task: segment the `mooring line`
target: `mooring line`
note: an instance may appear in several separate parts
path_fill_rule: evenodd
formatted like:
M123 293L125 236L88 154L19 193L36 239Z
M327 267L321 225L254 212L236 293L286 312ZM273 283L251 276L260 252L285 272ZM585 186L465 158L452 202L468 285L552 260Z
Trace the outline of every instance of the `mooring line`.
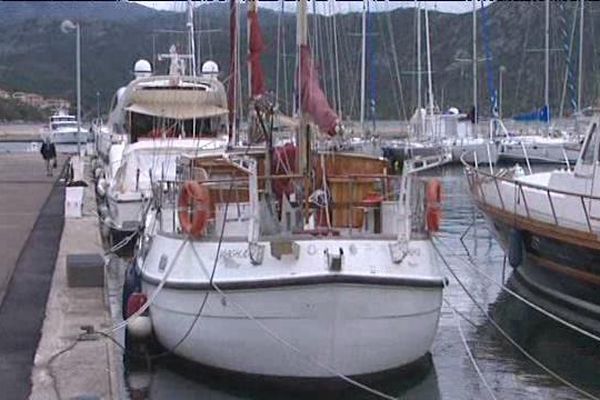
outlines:
M458 312L454 306L444 297L444 302L449 306L453 314L455 320L457 324L458 331L462 342L468 356L474 368L480 379L483 383L490 396L493 400L498 400L494 393L492 389L485 378L469 346L464 333L461 326L459 317L458 316Z
M512 344L516 348L527 358L551 376L580 394L590 399L596 400L600 400L599 398L572 383L555 372L538 360L520 345L509 335L504 330L489 314L481 304L476 300L463 283L452 268L437 246L433 239L431 244L446 267L462 289L475 305L485 316L504 338Z
M503 284L499 283L476 267L471 260L465 261L462 256L455 253L447 253L451 256L458 259L464 264L478 273L491 283L503 290L504 290L519 300L543 314L571 329L596 341L600 342L600 336L579 327L552 313L530 301L512 290ZM441 240L435 240L443 245L446 249L450 250L452 249Z

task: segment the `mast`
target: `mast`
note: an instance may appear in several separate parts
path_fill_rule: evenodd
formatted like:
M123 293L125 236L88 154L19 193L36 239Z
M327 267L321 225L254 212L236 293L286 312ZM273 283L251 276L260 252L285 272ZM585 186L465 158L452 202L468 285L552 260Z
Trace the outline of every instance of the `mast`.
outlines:
M302 93L302 71L301 48L307 45L308 41L307 28L307 4L306 0L300 0L298 4L297 17L297 44L298 70L297 84L298 94L298 114L300 121L297 134L298 158L298 173L303 175L308 176L308 159L310 148L308 120L302 107L302 100L304 93Z
M249 56L251 52L250 47L250 40L252 28L252 22L250 17L251 13L257 11L257 0L248 0L247 24L247 53ZM251 65L248 65L247 72L248 97L251 98L252 96L252 69Z
M367 10L366 5L367 0L363 0L362 17L362 30L361 53L361 86L360 109L360 122L361 128L364 132L365 103L366 72L366 24Z
M546 123L546 129L548 132L549 128L550 111L549 108L549 49L550 31L549 26L550 8L550 4L549 0L546 0L545 3L545 75L544 98L544 105L546 113L545 121Z
M187 3L188 7L187 18L188 37L189 47L189 53L191 56L191 66L192 74L195 78L197 69L196 68L195 48L194 31L193 6L193 0L188 0Z
M578 75L578 82L577 105L577 112L579 113L581 112L582 92L582 87L583 67L582 69L583 61L583 46L584 24L584 1L580 0L580 17L579 48L579 52Z
M236 0L230 0L230 81L228 91L229 125L229 144L234 145L237 141L237 131L236 127L237 111L237 85L238 81L237 79L238 59L237 54L238 42L237 27L238 29L237 18L237 4Z
M429 31L428 7L425 7L425 25L426 45L427 65L428 87L428 110L430 115L433 115L434 108L434 104L432 82L431 58L430 40Z
M430 116L430 123L433 124L434 103L433 94L432 82L431 65L431 53L430 44L428 11L428 7L426 5L425 10L425 25L426 45L427 65L428 87L428 113ZM433 135L433 125L431 125L432 131Z
M478 110L477 87L477 29L476 6L476 1L472 0L472 73L473 85L472 101L474 109L473 110L474 114L473 119L474 122L473 127L473 137L477 137Z
M417 107L419 114L422 107L421 86L421 25L421 2L417 1L417 52Z

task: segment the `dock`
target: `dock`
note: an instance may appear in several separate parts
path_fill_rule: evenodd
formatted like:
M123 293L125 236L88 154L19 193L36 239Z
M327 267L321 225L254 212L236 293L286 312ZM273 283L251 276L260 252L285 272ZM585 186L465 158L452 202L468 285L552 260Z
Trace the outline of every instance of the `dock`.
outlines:
M99 336L82 336L81 326L94 326L98 331L111 326L111 314L105 287L68 288L66 274L66 256L75 253L103 253L95 207L94 187L92 183L85 189L84 217L76 219L64 218L65 183L61 173L68 159L59 155L58 166L52 177L47 177L43 160L38 153L26 154L4 154L0 159L0 226L2 237L0 244L0 349L0 384L3 388L3 399L56 399L77 398L124 399L121 352L113 342Z

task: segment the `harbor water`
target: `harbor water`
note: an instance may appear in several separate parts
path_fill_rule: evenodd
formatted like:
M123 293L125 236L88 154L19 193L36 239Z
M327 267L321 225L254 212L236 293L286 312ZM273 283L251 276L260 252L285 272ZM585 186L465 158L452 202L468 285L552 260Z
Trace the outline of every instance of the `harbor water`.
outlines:
M441 179L445 191L443 224L436 243L441 253L473 299L469 296L443 264L444 272L449 280L437 335L431 350L431 356L413 368L391 373L379 379L368 381L370 386L389 395L402 399L481 399L492 398L485 386L483 378L497 399L577 399L586 397L549 375L510 344L490 322L486 313L509 335L533 357L560 376L596 396L600 396L600 345L556 323L482 278L479 271L499 282L504 278L512 288L513 280L508 264L503 274L503 252L490 233L483 219L472 206L462 168L453 166L429 172ZM130 380L134 386L143 382L149 385L148 397L154 399L199 399L371 399L376 397L360 389L344 384L334 388L314 388L276 385L256 379L243 379L188 365L173 357L158 360L152 364L151 371L130 371ZM462 341L458 325L459 321L466 342L481 371L481 378L474 368ZM273 351L290 351L274 341Z

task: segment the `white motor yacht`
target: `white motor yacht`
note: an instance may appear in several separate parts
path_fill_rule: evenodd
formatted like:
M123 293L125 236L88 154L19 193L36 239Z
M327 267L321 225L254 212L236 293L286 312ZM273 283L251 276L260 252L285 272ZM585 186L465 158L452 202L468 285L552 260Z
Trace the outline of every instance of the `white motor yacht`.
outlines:
M82 129L78 129L78 124L75 116L69 115L66 111L61 109L56 111L49 119L48 132L45 133L50 135L53 142L58 145L61 144L75 144L79 143L83 144L87 143L89 135L88 132Z

